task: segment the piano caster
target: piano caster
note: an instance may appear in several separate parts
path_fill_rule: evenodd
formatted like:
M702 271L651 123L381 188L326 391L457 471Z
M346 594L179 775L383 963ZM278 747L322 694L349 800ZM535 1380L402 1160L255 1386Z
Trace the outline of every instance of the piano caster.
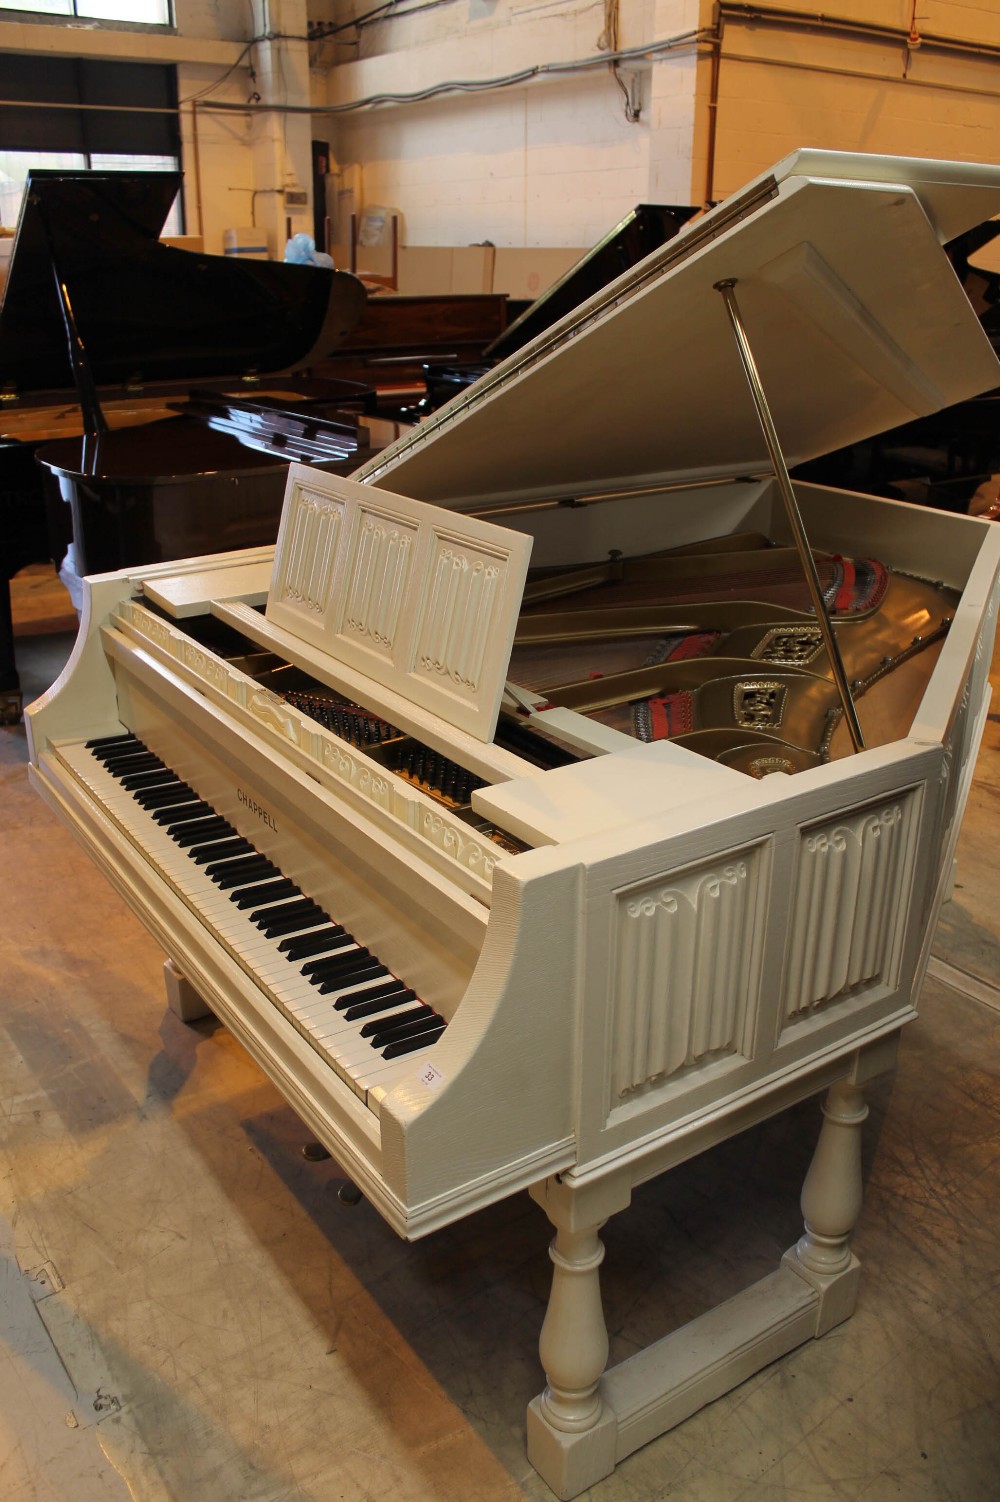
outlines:
M301 1151L303 1158L309 1162L317 1162L329 1159L331 1155L322 1143L315 1141L310 1141L302 1145Z

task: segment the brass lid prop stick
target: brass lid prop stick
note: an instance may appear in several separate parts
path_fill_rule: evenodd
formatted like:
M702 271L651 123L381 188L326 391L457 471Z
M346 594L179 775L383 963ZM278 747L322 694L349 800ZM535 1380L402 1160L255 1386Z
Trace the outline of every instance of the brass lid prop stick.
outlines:
M735 297L736 279L724 279L714 284L724 300L765 439L797 551L801 560L816 616L824 641L855 752L864 750L864 739L850 687L824 598L821 585L772 417Z

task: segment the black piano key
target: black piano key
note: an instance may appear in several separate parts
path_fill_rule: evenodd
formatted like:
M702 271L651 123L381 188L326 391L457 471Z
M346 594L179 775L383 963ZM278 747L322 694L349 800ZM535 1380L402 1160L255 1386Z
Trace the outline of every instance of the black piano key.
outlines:
M94 751L103 748L108 748L130 742L135 743L137 739L133 732L126 731L121 733L91 739L85 742L85 748Z
M98 758L113 775L118 775L118 769L125 768L153 755L141 742L133 745L99 755Z
M217 873L224 874L232 874L254 866L270 864L267 858L258 851L252 845L249 853L236 859L227 858L207 867L206 874L213 878Z
M156 794L150 793L140 794L137 799L141 806L147 809L157 823L165 826L187 819L211 812L210 806L201 802L191 790L185 790L177 796L168 796L168 789Z
M266 933L269 927L275 924L281 924L290 917L303 916L314 909L310 899L304 898L299 902L284 902L276 904L267 904L264 908L249 911L248 916L252 923ZM282 933L290 933L293 929L283 928Z
M240 856L240 861L246 862L237 869L233 861L233 870L227 871L228 861L217 861L211 865L206 865L206 870L221 892L237 891L253 882L262 882L274 876L281 876L277 868L272 866L269 861L254 861L251 856Z
M144 759L141 764L132 765L126 769L118 769L114 773L117 779L126 790L131 791L135 788L144 785L138 779L152 772L162 781L172 780L174 774L158 762L155 757L148 760Z
M188 854L198 865L204 865L217 859L221 859L227 854L234 856L252 852L254 848L249 841L236 835L232 839L189 848Z
M385 1057L388 1049L412 1040L417 1041L421 1045L436 1038L441 1030L440 1019L433 1017L429 1019L424 1019L374 1037L370 1041L373 1048Z
M331 924L318 932L311 933L300 938L292 937L284 939L278 944L279 951L285 953L288 961L297 961L354 943L354 938L339 925Z
M143 764L149 764L153 767L162 768L166 765L156 753L146 748L136 748L117 754L112 754L104 759L106 768L117 777L140 770Z
M155 753L142 743L138 742L134 744L116 749L113 748L107 752L99 755L98 759L109 767L127 762L135 762L146 758L158 760Z
M167 829L172 825L180 825L189 819L201 819L212 812L212 808L195 797L194 802L186 802L186 804L166 804L161 808L156 804L149 810L157 824ZM147 792L146 799L150 796Z
M176 833L192 827L195 821L205 824L210 820L216 820L220 817L208 804L203 809L193 812L180 808L173 810L171 818L163 820L164 829L172 838L176 837Z
M373 1046L377 1047L381 1046L377 1040L382 1034L398 1028L428 1021L436 1015L431 1008L424 1003L409 1010L394 1014L388 1017L377 1017L363 1024L360 1030L361 1037L374 1038ZM386 1038L386 1042L394 1040Z
M276 939L288 935L309 931L328 921L328 915L322 910L317 908L314 912L276 920L263 929L265 936L270 939Z
M181 783L175 776L148 787L140 787L132 790L133 799L148 811L171 804L200 801L192 789Z
M300 896L300 889L287 877L263 885L251 887L244 891L235 891L230 894L230 900L236 903L237 907L244 909L249 907L253 908L288 897Z
M377 958L373 957L369 960L360 962L356 969L324 979L311 976L311 981L318 986L319 994L326 995L335 992L340 992L365 980L388 976L388 972Z
M135 768L132 772L119 774L119 783L125 783L126 774L130 777L158 777L164 787L181 787L180 778L166 766L156 766L146 773Z
M221 818L207 820L193 821L180 827L168 826L168 833L182 849L209 842L213 838L236 836L237 832L233 826Z
M250 920L259 926L264 922L288 916L298 911L316 910L316 905L311 898L300 894L296 901L283 901L275 903L265 900L259 909L253 910L249 913Z
M221 868L211 875L213 881L222 891L239 890L254 882L259 882L280 875L279 870L263 857L259 862L252 862L241 867L238 871L227 872Z
M176 787L176 781L173 775L166 771L159 772L138 774L131 777L119 779L124 790L130 792L137 803L144 794L168 790Z
M438 1025L431 1027L426 1031L391 1043L382 1050L382 1057L387 1061L425 1047L437 1041L445 1029L446 1024L442 1020Z
M387 978L383 981L368 984L364 989L356 992L349 997L345 997L335 1003L335 1010L345 1011L353 1006L386 998L403 991L407 993L405 997L407 1001L414 999L415 993L407 987L406 982L399 979L390 972L387 972Z
M236 830L220 815L209 807L208 813L201 811L195 814L179 809L175 810L173 818L165 822L165 830L171 837L176 839L180 836L193 835L210 828L225 828L236 834Z
M394 981L363 990L359 990L339 999L334 1005L335 1009L343 1011L345 1020L352 1021L396 1010L416 999L416 993L401 982Z
M336 972L337 968L344 969L359 960L370 958L370 951L361 945L344 955L336 955L331 958L321 958L309 960L302 968L302 975L309 976L318 975L323 978Z
M388 978L388 974L376 956L370 954L360 955L357 950L344 955L340 964L335 964L328 968L311 971L307 977L311 983L317 986L322 994L349 989L363 981Z
M266 907L261 907L260 912L248 913L249 921L270 939L269 930L277 925L276 933L287 934L294 933L294 928L284 928L280 927L291 918L302 916L312 907L307 896L304 901L308 906L300 908L299 903L271 903Z
M176 785L176 776L165 767L161 767L153 770L142 772L136 772L120 779L124 788L129 791L136 791L156 785Z
M274 917L265 924L257 924L270 936L278 937L286 935L295 936L295 922L299 921L303 930L313 931L330 923L329 914L318 904L305 896L300 902L294 902L283 905L284 911L275 911ZM275 929L272 936L271 928Z

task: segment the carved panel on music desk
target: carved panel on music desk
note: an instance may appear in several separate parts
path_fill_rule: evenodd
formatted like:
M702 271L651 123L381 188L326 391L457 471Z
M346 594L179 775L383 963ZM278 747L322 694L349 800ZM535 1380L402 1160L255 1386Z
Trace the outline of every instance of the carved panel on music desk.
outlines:
M401 614L410 589L417 528L404 524L400 518L373 508L363 508L358 519L348 574L349 582L343 615L339 626L340 634L394 662Z
M788 933L790 942L784 987L782 1015L786 1025L797 1022L837 1000L894 985L918 831L920 790L910 790L879 804L801 830Z
M267 612L267 619L442 718L449 725L491 739L502 695L531 543L528 536L472 518L452 517L443 523L439 508L298 466L291 466Z
M749 848L621 892L618 901L612 1032L611 1105L615 1106L652 1082L662 1082L707 1059L748 1052L758 1005L759 960L755 940L763 865L761 847Z
M272 591L286 609L298 610L318 617L324 615L329 603L338 544L345 510L344 503L301 486L297 493L286 546L276 560Z
M429 597L417 649L416 664L420 671L446 680L458 691L476 691L482 679L491 622L494 618L503 571L503 559L460 543L444 534L436 536L436 552L431 573Z

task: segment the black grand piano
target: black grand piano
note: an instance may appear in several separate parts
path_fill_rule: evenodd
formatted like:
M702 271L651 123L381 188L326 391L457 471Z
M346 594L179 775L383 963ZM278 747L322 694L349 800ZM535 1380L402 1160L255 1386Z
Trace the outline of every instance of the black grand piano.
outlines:
M403 415L417 421L466 388L504 358L510 356L604 288L616 278L674 237L701 210L692 206L639 204L603 235L593 247L532 302L521 308L517 316L486 346L479 361L456 363L437 359L425 363L422 370L427 392L412 409L405 409Z
M315 380L303 373L342 342L365 310L365 288L349 272L201 254L162 244L158 237L182 178L175 172L31 172L0 306L0 715L15 719L21 706L10 631L9 578L28 562L66 558L71 576L274 541L288 462L294 457L346 473L371 454L371 432L362 421L374 397L356 382Z

